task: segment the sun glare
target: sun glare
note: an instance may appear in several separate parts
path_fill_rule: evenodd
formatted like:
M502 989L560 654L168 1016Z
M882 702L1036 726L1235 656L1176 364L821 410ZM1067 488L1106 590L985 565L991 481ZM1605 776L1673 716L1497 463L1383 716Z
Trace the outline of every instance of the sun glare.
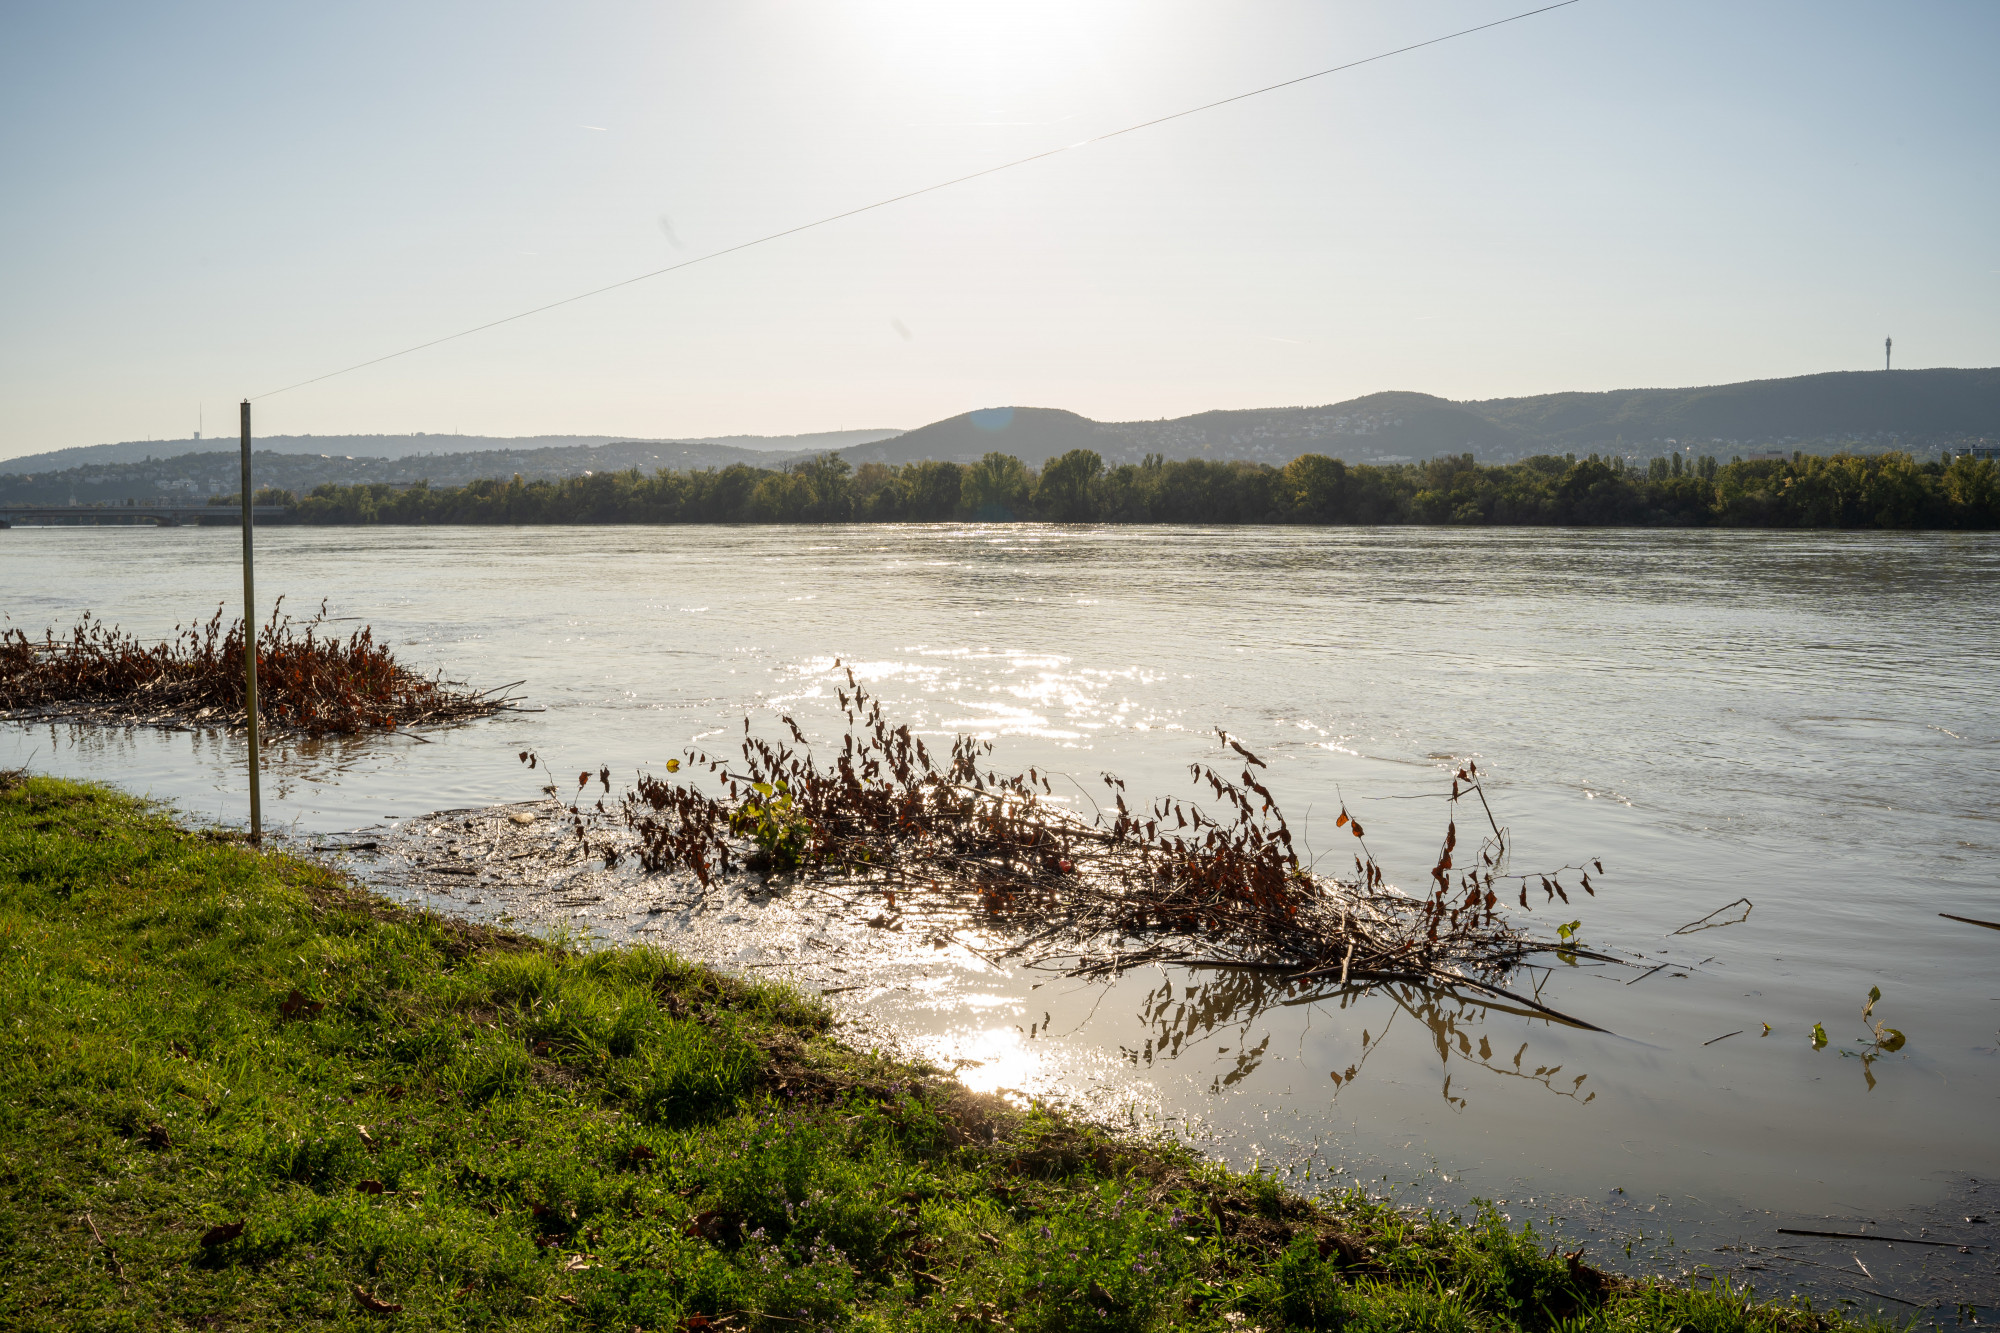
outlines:
M939 123L989 128L1056 126L1078 109L1071 101L1081 79L1085 87L1141 29L1140 12L1130 5L1078 5L1037 2L939 5L884 3L825 10L828 37L858 64L929 97L926 111L938 113Z

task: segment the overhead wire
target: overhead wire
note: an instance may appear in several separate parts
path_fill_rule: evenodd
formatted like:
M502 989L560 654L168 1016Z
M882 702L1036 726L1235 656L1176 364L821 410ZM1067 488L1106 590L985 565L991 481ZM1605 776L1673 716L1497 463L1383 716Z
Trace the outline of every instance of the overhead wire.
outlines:
M474 326L252 396L250 401L258 401L415 353L659 277L910 200L1243 101L1524 20L1577 4L1583 0L1559 0L1533 9L1180 110L821 217Z

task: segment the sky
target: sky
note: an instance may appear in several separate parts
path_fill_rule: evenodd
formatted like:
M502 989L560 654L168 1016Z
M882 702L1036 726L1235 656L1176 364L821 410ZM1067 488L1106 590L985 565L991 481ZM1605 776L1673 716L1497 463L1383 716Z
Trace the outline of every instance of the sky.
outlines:
M234 433L237 400L254 396L258 433L591 433L667 437L913 426L982 406L1064 407L1101 420L1151 419L1216 408L1322 404L1391 388L1469 399L1582 389L1703 384L1879 366L1890 335L1899 368L2000 365L1999 4L1593 0L1267 94L811 230L303 388L273 391L399 349L1013 158L1519 12L1534 0L1263 0L1255 5L1109 0L914 3L405 0L335 5L73 3L0 6L0 458L87 443Z

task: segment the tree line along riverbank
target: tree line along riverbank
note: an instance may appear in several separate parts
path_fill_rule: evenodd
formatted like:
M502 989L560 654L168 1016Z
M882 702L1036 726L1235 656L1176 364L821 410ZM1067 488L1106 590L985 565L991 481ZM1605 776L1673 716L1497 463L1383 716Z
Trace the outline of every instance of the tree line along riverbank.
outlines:
M113 790L14 773L0 773L0 1005L0 1234L5 1238L0 1323L24 1329L214 1326L284 1330L365 1320L436 1329L1295 1329L1607 1330L1799 1333L1857 1326L1796 1303L1759 1303L1740 1289L1613 1277L1487 1208L1470 1220L1399 1210L1359 1194L1313 1201L1174 1147L970 1093L941 1073L842 1045L822 1002L783 988L745 983L652 948L581 951L401 908L362 892L328 866L175 822L164 810Z
M1074 450L1034 470L1013 456L993 452L974 463L851 464L834 454L771 469L742 464L711 470L603 473L554 481L486 480L459 486L325 485L302 497L263 493L295 504L296 521L312 524L600 524L1047 521L1051 522L1538 525L1991 530L2000 526L2000 463L1963 456L1947 462L1920 462L1903 453L1736 460L1657 458L1642 468L1617 458L1548 456L1488 467L1462 455L1399 465L1355 465L1306 454L1281 467L1245 462L1148 460L1109 468L1090 450Z

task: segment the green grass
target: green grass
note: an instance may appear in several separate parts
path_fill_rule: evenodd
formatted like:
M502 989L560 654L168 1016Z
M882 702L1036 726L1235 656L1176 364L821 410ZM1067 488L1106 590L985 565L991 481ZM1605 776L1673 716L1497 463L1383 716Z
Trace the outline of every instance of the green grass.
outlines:
M632 1328L1439 1329L1811 1330L1837 1324L1802 1307L1754 1305L1739 1291L1608 1282L1490 1214L1470 1226L1353 1199L1318 1206L1163 1145L1121 1138L972 1096L933 1071L897 1065L839 1046L818 1003L779 988L745 985L652 949L573 952L391 907L311 864L176 825L165 813L109 789L0 774L0 1325L10 1329L272 1329L364 1324L429 1329ZM241 1235L204 1246L210 1228L239 1222Z

